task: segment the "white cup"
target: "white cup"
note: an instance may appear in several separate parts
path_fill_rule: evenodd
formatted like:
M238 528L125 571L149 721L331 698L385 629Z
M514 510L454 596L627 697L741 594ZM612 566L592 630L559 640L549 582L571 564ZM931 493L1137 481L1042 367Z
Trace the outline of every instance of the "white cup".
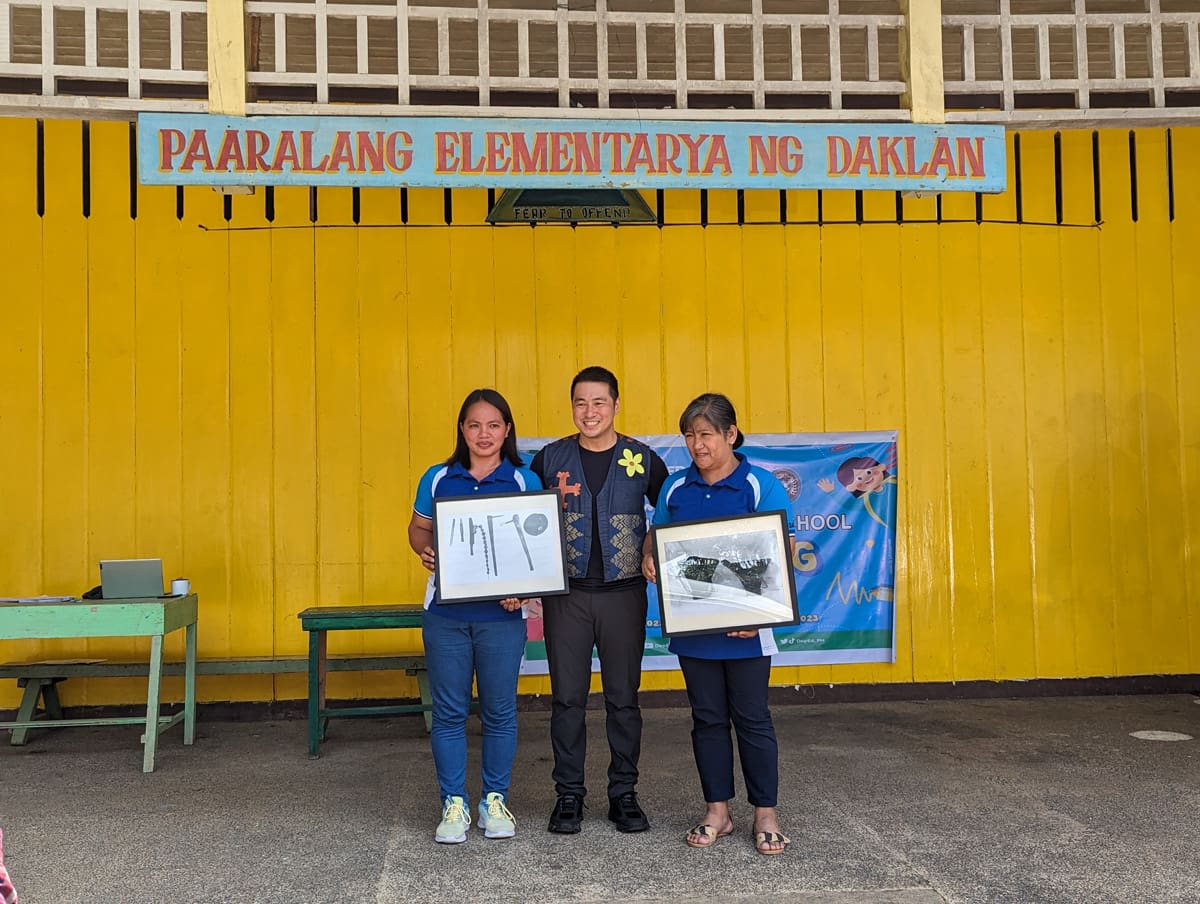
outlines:
M190 593L190 581L185 578L178 578L171 581L171 593L175 596L182 596Z

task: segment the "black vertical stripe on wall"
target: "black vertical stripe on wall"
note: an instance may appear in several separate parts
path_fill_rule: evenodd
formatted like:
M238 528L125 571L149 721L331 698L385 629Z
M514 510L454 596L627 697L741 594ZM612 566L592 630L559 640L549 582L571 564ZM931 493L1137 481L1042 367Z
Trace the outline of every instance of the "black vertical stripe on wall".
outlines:
M1014 182L1016 223L1023 223L1023 213L1021 153L1020 133L1014 135L1014 148L1013 152L1014 162Z
M702 227L706 227L708 223L708 192L704 189L700 189L700 224Z
M317 187L312 185L309 189L309 218L311 223L317 223L319 215L318 208L318 200Z
M45 169L44 122L39 119L36 124L36 204L37 216L42 217L45 213Z
M823 224L823 191L819 189L817 191L817 222L819 226Z
M1167 185L1168 209L1168 218L1171 223L1175 218L1175 204L1173 170L1173 144L1172 129L1166 129Z
M449 187L444 190L444 223L450 226L453 222L453 212L452 191Z
M937 223L942 223L943 217L943 196L940 192L935 195L935 218Z
M184 206L184 191L183 186L176 186L176 216L178 220L183 220L185 211Z
M786 224L788 220L788 211L787 192L784 188L779 191L779 219L781 224Z
M406 187L402 187L400 191L400 215L402 224L407 224L408 220L408 190Z
M273 186L266 186L264 194L264 216L267 222L272 223L275 218L275 199Z
M232 219L233 213L232 196L227 194L222 197L223 205L223 218L228 224Z
M897 224L901 224L904 222L903 201L903 197L901 191L895 191L895 219Z
M864 198L862 190L855 190L855 220L857 225L862 225L864 221Z
M657 225L660 229L665 225L664 214L664 191L660 189L656 191Z
M744 190L738 189L736 193L737 209L737 222L739 226L745 224L745 205Z
M90 217L91 209L91 171L90 148L90 124L84 120L81 124L82 150L82 213L85 218Z
M356 225L360 224L361 214L361 206L360 189L357 185L352 188L352 222Z
M977 225L983 223L983 194L979 192L975 192L975 217Z
M1093 192L1094 210L1094 223L1102 223L1101 175L1101 165L1099 131L1092 131Z
M1138 182L1136 137L1134 131L1130 130L1128 135L1129 153L1130 191L1131 217L1133 222L1137 222L1139 217L1138 204Z
M1054 135L1054 167L1056 223L1061 225L1063 221L1063 194L1061 133L1056 131Z
M132 121L129 125L129 168L130 218L136 220L138 209L138 179L136 145L136 124Z

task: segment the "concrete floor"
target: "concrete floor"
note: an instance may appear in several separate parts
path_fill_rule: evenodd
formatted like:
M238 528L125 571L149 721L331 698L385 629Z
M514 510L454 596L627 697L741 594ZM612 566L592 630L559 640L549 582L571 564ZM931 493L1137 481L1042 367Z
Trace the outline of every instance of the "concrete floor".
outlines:
M590 713L590 808L580 836L551 836L544 827L553 802L547 713L521 713L522 738L510 797L519 832L511 841L488 841L476 830L463 846L436 846L431 839L438 812L429 744L419 717L337 720L318 760L306 758L305 722L200 722L195 747L183 748L178 728L162 738L156 773L143 775L136 727L36 732L24 749L0 745L0 826L5 830L8 865L24 904L87 902L419 902L770 901L776 904L931 904L945 902L1200 902L1200 741L1160 742L1131 738L1136 730L1166 730L1200 736L1200 697L1161 696L782 706L773 711L781 744L781 818L795 843L784 857L758 857L749 839L750 809L743 799L733 803L738 832L707 851L687 848L681 838L701 811L685 710L647 709L640 795L654 827L647 833L623 836L605 821L603 713Z

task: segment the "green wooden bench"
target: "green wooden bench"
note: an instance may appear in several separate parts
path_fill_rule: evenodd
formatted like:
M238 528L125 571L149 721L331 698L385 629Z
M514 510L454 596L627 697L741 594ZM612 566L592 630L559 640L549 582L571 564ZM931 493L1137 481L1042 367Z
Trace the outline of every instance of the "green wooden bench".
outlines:
M319 757L320 744L325 738L329 719L335 717L370 716L423 712L427 731L431 729L430 696L424 657L411 658L415 665L405 666L407 672L417 676L422 704L401 704L328 707L326 700L326 673L334 668L326 656L328 631L409 628L421 628L424 609L420 604L400 605L308 608L298 614L304 630L309 633L308 682L308 751L311 758Z
M58 683L71 678L144 677L150 673L147 662L80 659L76 660L0 663L0 678L15 678L24 691L16 720L25 725L11 729L10 745L21 746L27 742L28 732L35 727L50 728L67 725L98 724L93 720L64 720L57 688ZM305 674L309 668L309 658L263 658L197 660L196 675L250 675ZM424 658L417 656L356 655L326 658L326 671L347 672L386 670L402 670L417 677L423 693L423 702L428 703L424 678ZM185 675L185 662L163 662L162 675Z

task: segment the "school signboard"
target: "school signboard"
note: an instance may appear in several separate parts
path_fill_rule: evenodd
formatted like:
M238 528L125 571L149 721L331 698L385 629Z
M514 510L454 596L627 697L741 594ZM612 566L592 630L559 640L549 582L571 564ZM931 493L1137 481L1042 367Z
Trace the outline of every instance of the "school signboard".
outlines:
M778 651L772 659L775 666L894 661L896 512L898 484L897 433L893 431L849 433L749 435L740 451L751 463L772 472L782 483L791 502L788 519L795 543L793 564L801 624L772 630ZM657 594L650 584L644 669L673 669L679 667L661 633ZM671 472L690 466L691 459L680 435L638 437L661 456ZM536 608L529 619L524 674L545 674L548 670L540 616ZM549 439L520 440L520 449L527 462ZM542 605L554 605L554 599L547 598Z
M143 184L393 186L514 188L737 189L819 189L1002 192L1006 184L1006 147L1003 126L695 121L414 117L270 116L240 118L203 114L142 113L137 119L139 179Z

